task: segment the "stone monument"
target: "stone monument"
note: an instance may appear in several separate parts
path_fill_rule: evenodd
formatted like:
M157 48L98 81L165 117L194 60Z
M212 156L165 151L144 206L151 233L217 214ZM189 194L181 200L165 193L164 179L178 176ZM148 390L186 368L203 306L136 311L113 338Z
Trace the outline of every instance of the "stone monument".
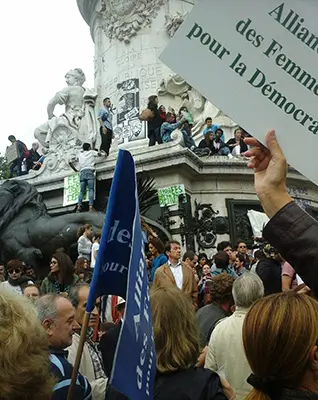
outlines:
M206 117L211 116L215 122L221 124L230 134L235 124L181 78L173 73L170 69L159 60L160 54L179 27L197 0L77 0L78 6L83 17L91 29L91 34L95 44L95 86L100 100L109 95L116 108L114 131L115 136L119 144L130 143L130 147L141 147L145 145L146 132L138 118L138 114L146 107L148 96L155 94L159 94L159 104L173 107L177 112L183 104L192 112L194 119L193 136L201 137L201 133Z
M69 163L75 159L84 142L90 143L93 148L98 147L99 143L99 137L95 105L97 97L97 93L83 87L86 78L84 73L81 69L77 68L67 72L65 79L68 86L56 93L47 106L48 121L36 128L34 135L41 145L46 158L42 171L47 168L51 171L57 172L64 169L69 169ZM65 105L65 112L60 116L53 115L56 104Z

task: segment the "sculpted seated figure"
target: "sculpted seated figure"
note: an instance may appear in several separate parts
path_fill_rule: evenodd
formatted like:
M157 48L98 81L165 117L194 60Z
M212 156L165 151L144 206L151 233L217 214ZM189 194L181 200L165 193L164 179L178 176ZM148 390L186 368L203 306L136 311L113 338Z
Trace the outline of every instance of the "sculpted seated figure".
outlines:
M97 94L88 89L84 88L83 85L86 79L85 75L81 69L76 68L67 72L66 77L67 87L56 93L47 106L48 121L40 126L36 129L34 135L41 144L46 152L52 147L52 142L57 143L66 142L71 139L76 139L76 143L79 147L83 142L88 142L94 147L98 137L97 132L98 132L94 107L96 102ZM61 105L65 105L65 113L58 117L54 116L54 110L57 104ZM58 138L61 134L68 137ZM61 128L59 134L57 128Z

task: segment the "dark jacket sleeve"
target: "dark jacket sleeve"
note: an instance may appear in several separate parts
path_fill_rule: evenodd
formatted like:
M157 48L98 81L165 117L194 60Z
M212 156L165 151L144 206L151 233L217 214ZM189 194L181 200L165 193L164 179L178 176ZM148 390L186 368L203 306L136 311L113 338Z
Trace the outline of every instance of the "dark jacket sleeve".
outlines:
M104 367L105 372L107 377L109 378L111 374L114 358L118 340L120 331L120 327L118 324L116 327L112 329L102 336L99 347L102 354L102 356Z
M314 292L317 298L318 294L318 222L293 202L291 202L276 213L264 229L263 234L264 238L271 244L279 250L282 255L292 266L303 280Z
M200 399L205 400L212 400L210 399L217 400L227 400L227 398L224 392L223 391L222 385L219 377L214 371L213 374L210 380L208 385L207 385L203 394L200 398Z
M207 148L208 147L205 140L206 139L202 139L199 144L198 147L201 148Z

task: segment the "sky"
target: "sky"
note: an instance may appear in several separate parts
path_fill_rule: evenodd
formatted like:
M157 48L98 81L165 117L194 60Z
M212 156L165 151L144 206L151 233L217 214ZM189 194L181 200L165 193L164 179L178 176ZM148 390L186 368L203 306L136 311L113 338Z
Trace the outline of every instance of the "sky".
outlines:
M0 7L0 79L1 85L0 108L1 131L0 152L3 156L6 148L9 144L7 138L11 133L21 140L30 148L34 138L33 134L36 127L47 120L46 106L55 93L66 86L64 76L69 69L82 68L86 76L85 87L94 88L94 44L91 37L89 28L78 10L76 0L2 0ZM61 114L63 110L62 106L57 106L55 115Z

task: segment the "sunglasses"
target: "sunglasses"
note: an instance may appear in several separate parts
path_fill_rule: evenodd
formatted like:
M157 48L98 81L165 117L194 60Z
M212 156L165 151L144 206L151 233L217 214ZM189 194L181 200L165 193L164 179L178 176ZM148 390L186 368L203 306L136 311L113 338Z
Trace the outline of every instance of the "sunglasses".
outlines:
M21 269L19 268L16 268L8 270L9 275L10 274L14 272L16 273L20 273L21 271Z
M243 245L244 246L239 246L239 248L247 248L247 246Z

